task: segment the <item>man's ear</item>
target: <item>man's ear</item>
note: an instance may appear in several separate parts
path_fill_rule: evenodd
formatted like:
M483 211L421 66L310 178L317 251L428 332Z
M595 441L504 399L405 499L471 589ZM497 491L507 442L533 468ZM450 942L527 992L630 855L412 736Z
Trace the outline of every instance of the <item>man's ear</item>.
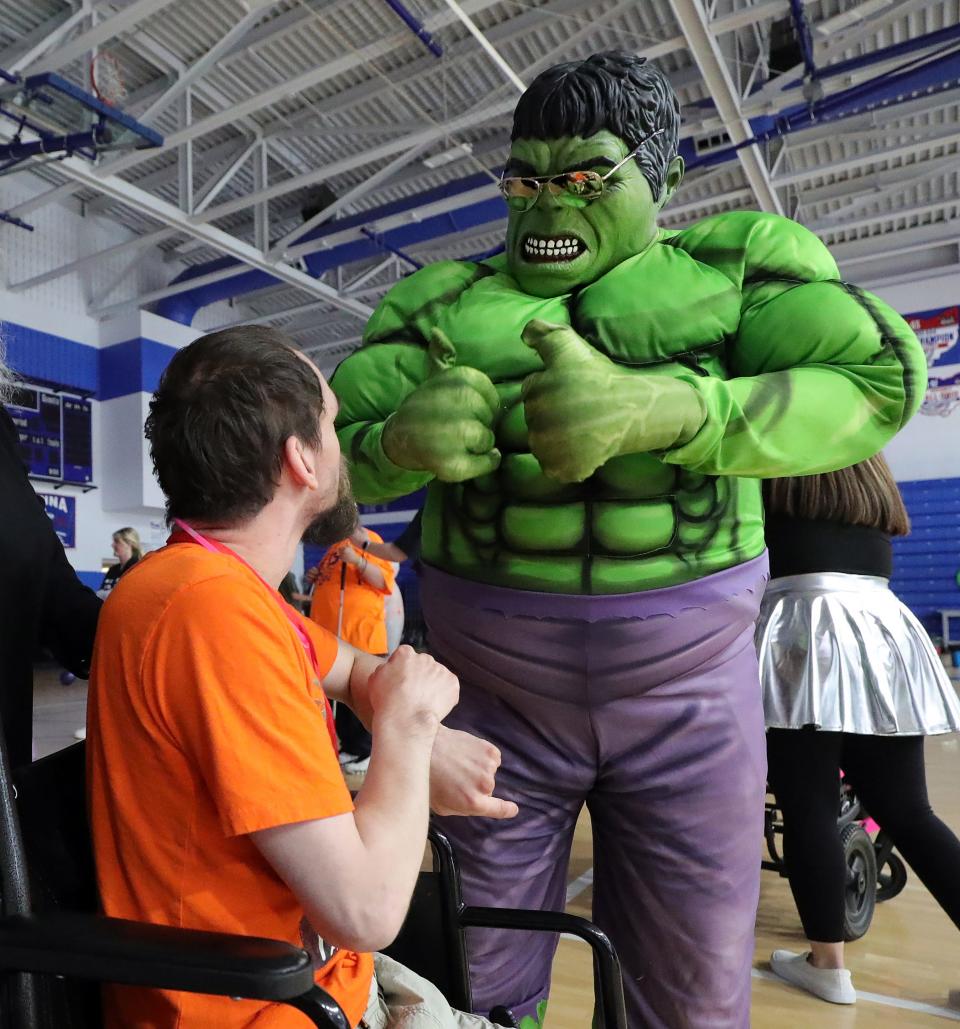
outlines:
M312 489L316 489L319 485L316 473L314 454L306 448L298 437L291 435L285 441L283 451L284 464L289 474L298 485Z
M678 188L682 180L685 168L684 159L678 155L673 158L668 167L662 191L657 203L658 209L662 209L672 197Z

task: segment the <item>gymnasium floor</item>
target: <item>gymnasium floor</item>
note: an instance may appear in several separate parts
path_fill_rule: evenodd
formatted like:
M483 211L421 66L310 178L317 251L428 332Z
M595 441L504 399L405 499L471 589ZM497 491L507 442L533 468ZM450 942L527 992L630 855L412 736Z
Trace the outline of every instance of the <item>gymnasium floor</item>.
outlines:
M763 874L753 982L753 1029L844 1029L866 1027L909 1029L960 1023L960 935L912 874L902 895L878 907L870 931L860 942L848 946L848 963L861 999L850 1009L829 1005L771 979L765 964L771 950L779 946L799 950L804 943L786 881L770 871ZM72 732L83 723L86 698L85 683L62 687L53 668L37 671L35 707L35 743L38 757L74 742ZM588 949L582 943L562 940L555 964L553 989L546 1029L587 1029L591 1024L592 990ZM954 829L960 832L960 738L940 736L927 742L928 781L934 809ZM589 916L591 855L589 823L585 814L578 827L568 878L569 911ZM758 860L763 845L758 839ZM951 991L958 991L953 1005Z
M832 1006L774 979L765 966L771 951L779 947L801 951L804 941L787 882L771 871L762 873L754 968L752 1029L848 1029L852 1027L895 1027L909 1029L960 1023L960 934L912 873L901 896L878 906L870 930L862 940L847 946L847 960L860 996L855 1007ZM547 1029L585 1029L589 1024L589 967L584 944L563 940L558 954ZM934 809L956 831L960 832L960 737L940 737L927 740L926 751L929 790ZM568 880L580 889L591 863L589 822L584 815L578 827ZM568 906L568 910L589 917L591 892L588 886ZM955 1006L951 1006L950 991L957 991ZM757 841L759 861L763 841Z

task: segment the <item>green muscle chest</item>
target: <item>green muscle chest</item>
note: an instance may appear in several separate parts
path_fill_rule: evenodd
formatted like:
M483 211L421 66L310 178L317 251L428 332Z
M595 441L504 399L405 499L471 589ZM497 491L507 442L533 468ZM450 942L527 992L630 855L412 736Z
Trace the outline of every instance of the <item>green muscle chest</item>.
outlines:
M764 548L758 483L692 474L644 453L614 458L584 483L562 484L546 477L528 447L521 392L522 379L543 367L537 355L520 340L522 329L533 318L571 325L613 361L667 375L683 369L725 377L721 351L739 322L740 294L727 277L676 249L658 244L576 295L541 300L522 293L502 270L476 279L450 303L432 308L429 319L455 343L459 363L482 370L495 382L502 404L495 437L503 458L497 473L462 484L431 483L425 520L424 556L432 565L473 580L533 590L595 594L623 593L689 581L757 555Z

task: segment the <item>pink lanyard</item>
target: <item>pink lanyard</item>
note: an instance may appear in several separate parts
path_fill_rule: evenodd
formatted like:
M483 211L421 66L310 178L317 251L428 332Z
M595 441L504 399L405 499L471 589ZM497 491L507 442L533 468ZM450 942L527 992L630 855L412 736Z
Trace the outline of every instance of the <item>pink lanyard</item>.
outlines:
M222 544L218 546L203 536L181 519L175 518L173 523L196 543L211 552L232 556L251 571L275 599L296 633L312 667L318 684L322 678L313 641L300 621L263 578L241 557L229 548ZM332 708L329 700L324 691L324 716L335 750L338 746Z

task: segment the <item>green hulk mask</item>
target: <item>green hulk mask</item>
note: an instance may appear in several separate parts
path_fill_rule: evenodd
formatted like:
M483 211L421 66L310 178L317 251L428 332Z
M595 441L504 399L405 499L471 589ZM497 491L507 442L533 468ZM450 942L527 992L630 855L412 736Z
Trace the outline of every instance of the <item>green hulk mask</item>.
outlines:
M677 154L678 105L663 75L631 55L600 54L580 63L550 69L535 81L518 105L506 176L527 180L511 195L505 254L483 262L441 262L420 270L390 290L367 325L363 347L342 364L332 381L341 403L338 428L359 500L377 503L428 486L423 549L425 561L462 578L516 588L574 594L628 593L686 582L757 557L765 547L758 478L812 473L843 467L878 451L917 409L927 376L921 348L903 319L876 298L840 281L835 263L817 238L793 221L748 210L721 214L678 232L658 229L656 215L678 187L684 167ZM574 172L606 173L635 151L604 183L599 196L586 202L562 179L538 186L528 180Z
M510 205L506 245L508 268L523 291L533 296L548 297L560 295L593 282L631 256L641 253L657 237L656 215L675 193L683 174L683 160L676 156L670 164L666 183L656 199L636 162L631 158L605 180L601 197L587 202L550 194L545 187L530 210L517 210ZM630 153L630 146L605 129L587 138L576 137L551 140L515 139L505 170L505 176L550 176L571 171L595 171L604 176Z

